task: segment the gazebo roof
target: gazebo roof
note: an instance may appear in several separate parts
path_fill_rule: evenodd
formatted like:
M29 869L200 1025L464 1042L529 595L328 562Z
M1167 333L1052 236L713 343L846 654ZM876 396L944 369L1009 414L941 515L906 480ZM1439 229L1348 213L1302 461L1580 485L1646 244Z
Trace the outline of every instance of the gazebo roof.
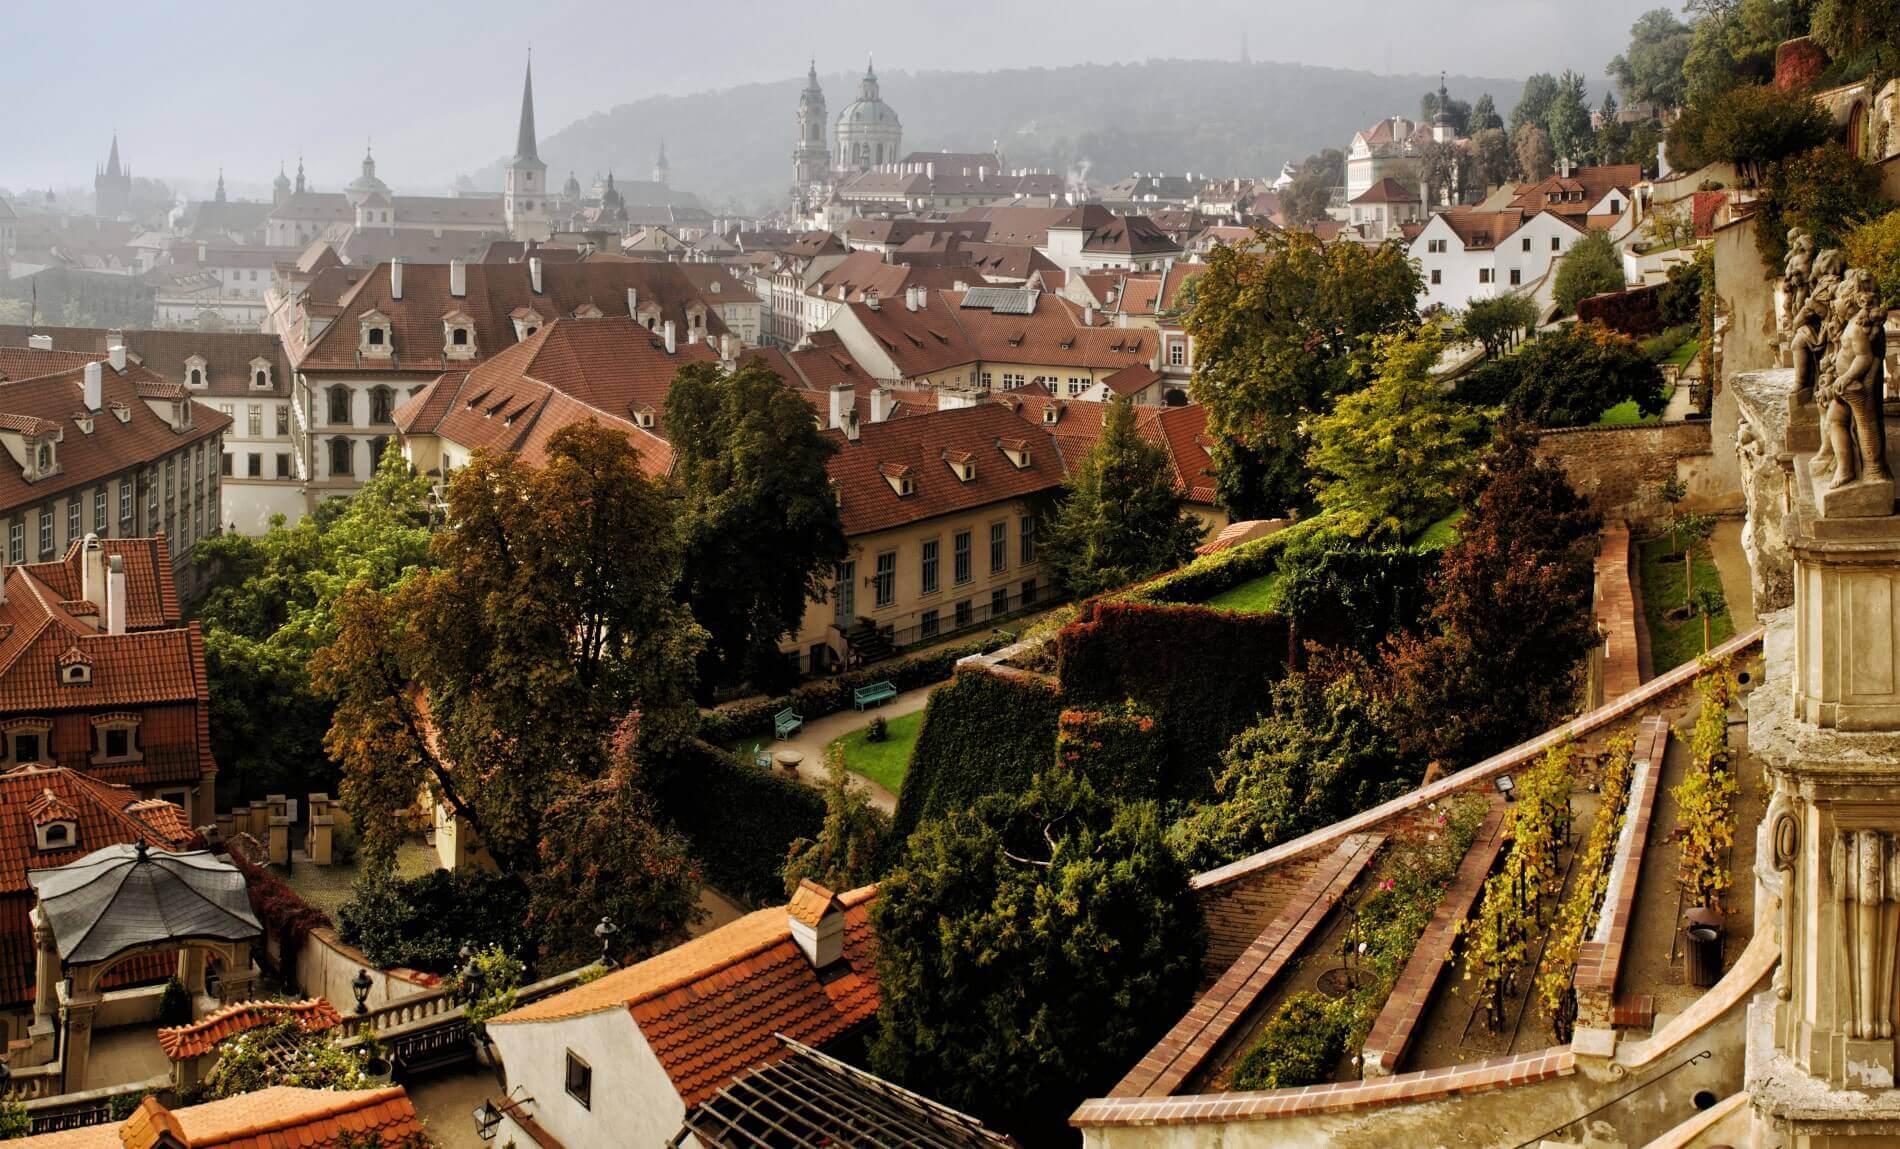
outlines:
M262 927L252 912L244 876L233 866L207 851L180 852L152 851L142 843L109 845L63 867L29 871L27 877L38 896L40 910L53 934L62 962L100 962L141 945L198 940L237 941L259 936Z

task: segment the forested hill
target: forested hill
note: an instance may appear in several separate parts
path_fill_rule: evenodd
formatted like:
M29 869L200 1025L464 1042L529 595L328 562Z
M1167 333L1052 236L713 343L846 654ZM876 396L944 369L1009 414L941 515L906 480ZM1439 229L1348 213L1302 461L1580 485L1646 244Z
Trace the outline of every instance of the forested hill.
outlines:
M1272 176L1284 161L1299 159L1323 147L1347 147L1353 132L1393 112L1417 117L1420 94L1437 87L1437 76L1391 76L1286 63L1153 60L1143 63L971 72L880 72L882 95L903 120L905 150L982 151L996 143L1009 166L1038 166L1064 170L1084 164L1098 186L1136 170ZM708 205L756 208L780 205L787 194L801 76L716 91L644 99L575 121L541 142L554 187L575 171L584 186L610 166L620 178L647 179L660 141L664 136L675 187L697 192ZM1488 90L1500 111L1509 112L1523 81L1453 76L1448 82L1453 98L1472 101ZM832 120L857 95L859 72L821 78ZM479 187L500 187L502 160L470 174Z

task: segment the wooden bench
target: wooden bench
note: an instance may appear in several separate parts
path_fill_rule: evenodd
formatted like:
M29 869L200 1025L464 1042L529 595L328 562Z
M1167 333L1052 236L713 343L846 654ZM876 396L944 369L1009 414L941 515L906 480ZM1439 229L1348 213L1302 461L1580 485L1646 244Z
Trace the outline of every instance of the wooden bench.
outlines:
M876 705L896 697L898 693L893 682L886 680L853 689L855 707L861 711L868 706Z
M774 714L773 721L776 739L782 739L787 738L802 728L803 722L802 717L791 707Z
M760 744L755 742L752 751L753 764L757 767L768 768L773 764L773 754L763 751Z

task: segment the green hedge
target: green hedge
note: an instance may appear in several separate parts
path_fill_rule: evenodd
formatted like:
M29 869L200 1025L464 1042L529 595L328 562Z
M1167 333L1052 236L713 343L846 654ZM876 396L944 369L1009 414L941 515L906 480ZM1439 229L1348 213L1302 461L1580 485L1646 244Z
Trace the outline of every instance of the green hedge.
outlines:
M1099 709L1064 708L1059 717L1056 747L1058 763L1085 777L1098 793L1120 800L1150 800L1159 794L1169 758L1160 722L1147 710L1131 701Z
M783 901L782 872L793 840L818 836L826 813L823 797L815 788L742 762L714 746L695 740L671 757L662 769L654 772L656 798L664 815L690 839L705 880L728 897L757 906Z
M1020 791L1053 761L1059 705L1055 689L1039 680L979 671L963 672L932 694L902 788L891 839L899 849L922 820L967 808L978 798L991 793Z
M1275 614L1240 614L1201 607L1097 600L1058 635L1058 663L1064 703L1076 707L1114 706L1131 699L1159 717L1170 757L1159 795L1165 799L1211 797L1222 754L1235 736L1255 721L1269 706L1271 684L1284 672L1289 642L1289 623Z
M1270 536L1198 558L1177 570L1142 583L1110 597L1119 601L1160 604L1173 603L1203 603L1229 589L1277 569L1280 553L1285 547L1326 529L1327 516L1320 515L1291 525Z
M739 701L701 714L700 737L717 744L730 744L748 736L771 734L773 714L792 707L807 721L852 708L854 688L889 680L902 692L933 684L950 677L959 658L987 653L1009 643L1007 638L991 635L982 639L815 680L782 695Z

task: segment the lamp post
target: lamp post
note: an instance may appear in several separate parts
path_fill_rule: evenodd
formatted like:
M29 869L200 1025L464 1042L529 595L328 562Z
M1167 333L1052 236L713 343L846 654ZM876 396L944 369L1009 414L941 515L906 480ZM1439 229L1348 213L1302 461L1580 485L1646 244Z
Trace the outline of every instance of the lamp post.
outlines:
M617 927L608 916L603 916L593 930L594 935L600 944L600 965L606 969L612 969L615 964L609 953L612 938L618 931Z
M351 986L356 1002L356 1014L361 1015L368 1014L367 999L373 983L366 969L359 968L358 973L352 981Z
M1514 780L1508 775L1499 775L1494 782L1495 787L1507 804L1515 801L1514 795L1515 787Z

